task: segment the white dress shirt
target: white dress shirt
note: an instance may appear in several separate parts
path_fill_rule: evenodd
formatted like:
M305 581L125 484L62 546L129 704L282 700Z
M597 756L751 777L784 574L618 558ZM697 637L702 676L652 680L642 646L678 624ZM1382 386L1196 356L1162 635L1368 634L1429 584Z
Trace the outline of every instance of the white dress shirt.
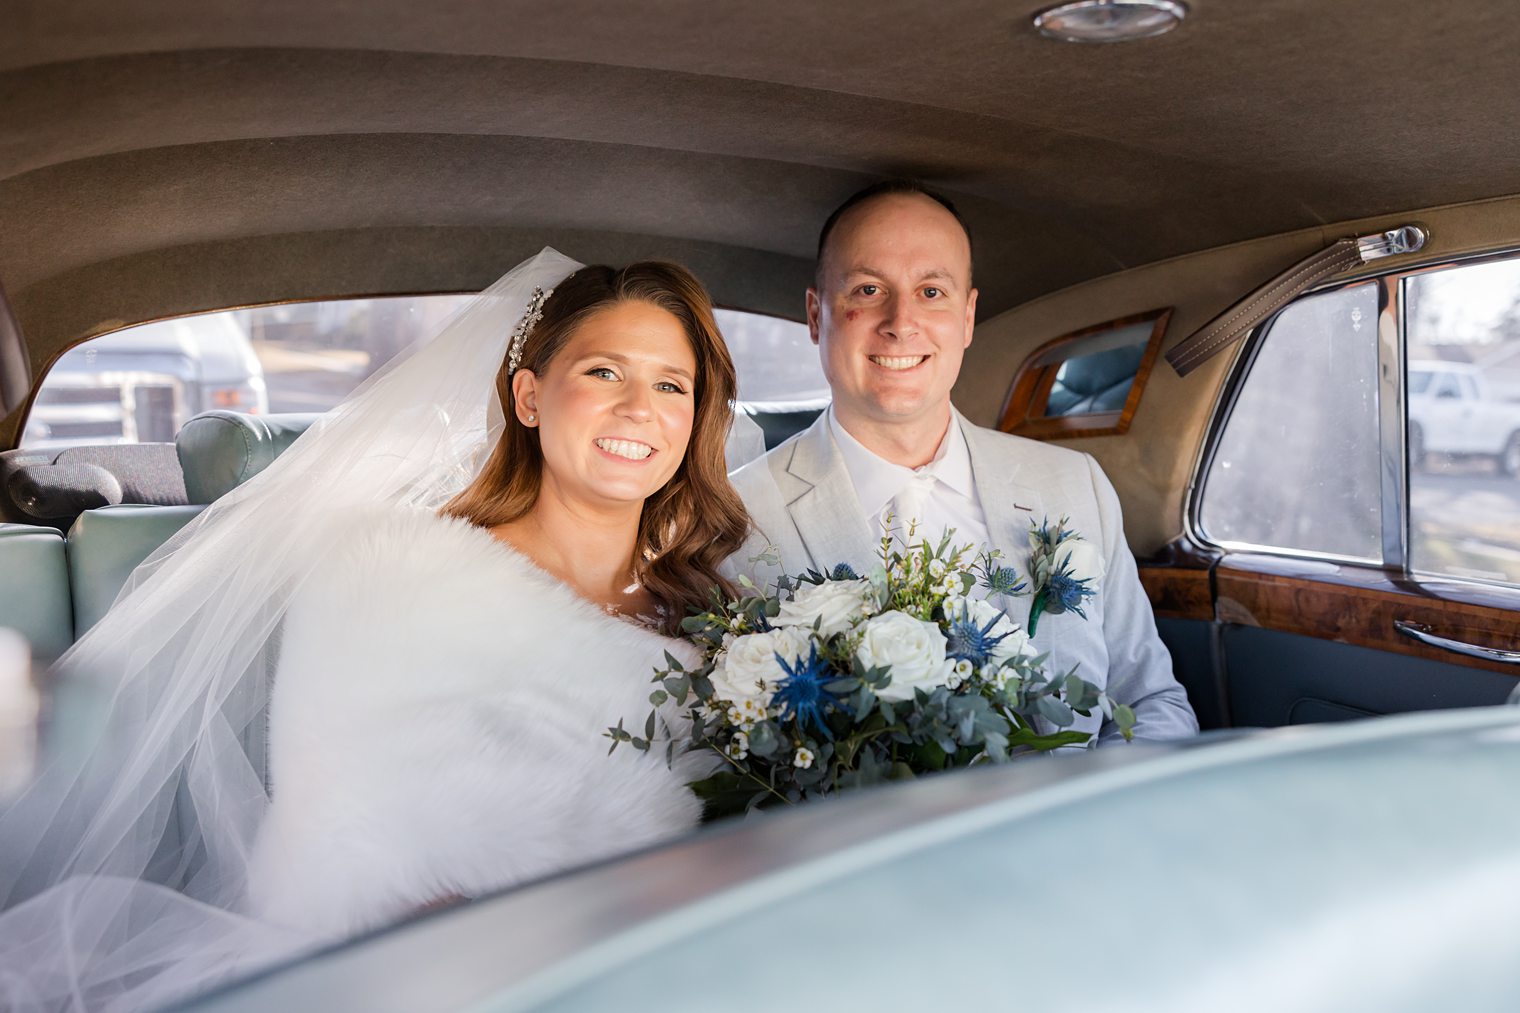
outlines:
M828 411L828 423L872 533L877 537L886 530L889 514L895 531L905 536L911 520L917 522L916 537L936 544L945 530L954 528L953 545L957 547L970 543L978 549L989 543L987 522L974 481L970 453L958 419L952 414L947 430L931 462L918 468L908 468L884 459L857 441L838 421L831 407Z

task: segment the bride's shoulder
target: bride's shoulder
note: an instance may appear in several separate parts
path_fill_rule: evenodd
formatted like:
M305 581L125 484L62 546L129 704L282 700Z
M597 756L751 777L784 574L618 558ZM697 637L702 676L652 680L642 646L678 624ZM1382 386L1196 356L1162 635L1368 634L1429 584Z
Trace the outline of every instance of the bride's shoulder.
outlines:
M517 555L487 531L464 520L423 509L400 507L365 507L345 515L325 546L315 551L306 589L325 598L379 597L389 593L405 598L436 592L440 584L461 587L484 580L497 582L507 576L515 583L533 577Z

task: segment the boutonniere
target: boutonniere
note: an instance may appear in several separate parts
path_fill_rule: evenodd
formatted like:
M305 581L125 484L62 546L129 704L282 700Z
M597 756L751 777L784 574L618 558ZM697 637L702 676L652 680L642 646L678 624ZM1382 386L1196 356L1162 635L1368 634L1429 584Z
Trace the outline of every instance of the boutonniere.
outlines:
M1083 604L1097 594L1106 566L1101 553L1077 533L1067 528L1068 519L1064 517L1053 528L1047 519L1031 526L1029 570L1033 585L1033 594L1027 626L1030 636L1034 635L1040 615L1072 612L1086 620Z

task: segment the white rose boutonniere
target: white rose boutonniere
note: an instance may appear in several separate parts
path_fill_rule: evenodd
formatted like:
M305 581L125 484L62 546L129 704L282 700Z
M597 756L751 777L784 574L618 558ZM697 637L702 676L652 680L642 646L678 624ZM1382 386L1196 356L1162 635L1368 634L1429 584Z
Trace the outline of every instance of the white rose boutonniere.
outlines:
M803 584L798 587L792 600L779 603L779 614L771 619L771 624L777 627L800 626L810 629L817 623L820 635L825 638L849 629L866 616L873 597L872 585L867 579L854 580L830 580L820 584Z
M867 667L891 667L891 683L877 691L878 697L891 701L912 700L917 687L928 689L943 683L951 673L946 663L946 638L936 623L920 620L901 611L888 611L872 618L865 624L861 641L856 651L856 658Z
M1046 521L1031 527L1030 540L1031 545L1030 568L1034 589L1028 625L1030 635L1034 634L1040 616L1045 613L1057 614L1071 612L1086 620L1084 603L1096 596L1107 567L1099 550L1066 527L1068 521L1064 517L1053 527Z

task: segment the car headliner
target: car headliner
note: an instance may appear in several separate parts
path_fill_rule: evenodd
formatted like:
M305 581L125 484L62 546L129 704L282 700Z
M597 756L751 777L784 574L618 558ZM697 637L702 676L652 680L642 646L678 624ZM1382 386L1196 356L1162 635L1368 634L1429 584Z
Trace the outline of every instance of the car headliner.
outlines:
M1436 5L1410 0L1198 0L1179 31L1119 47L1042 40L1028 22L1040 3L949 0L924 8L860 2L508 4L472 0L331 2L16 0L7 7L0 49L0 270L38 373L71 343L129 322L232 305L337 295L476 289L547 241L584 260L664 256L688 262L726 305L798 317L820 221L840 198L880 174L914 174L951 194L976 232L981 320L1076 283L1199 250L1356 218L1520 192L1520 136L1506 128L1520 24L1507 5L1472 0ZM1000 395L975 390L975 415L986 422ZM20 411L0 421L0 447L11 443Z

